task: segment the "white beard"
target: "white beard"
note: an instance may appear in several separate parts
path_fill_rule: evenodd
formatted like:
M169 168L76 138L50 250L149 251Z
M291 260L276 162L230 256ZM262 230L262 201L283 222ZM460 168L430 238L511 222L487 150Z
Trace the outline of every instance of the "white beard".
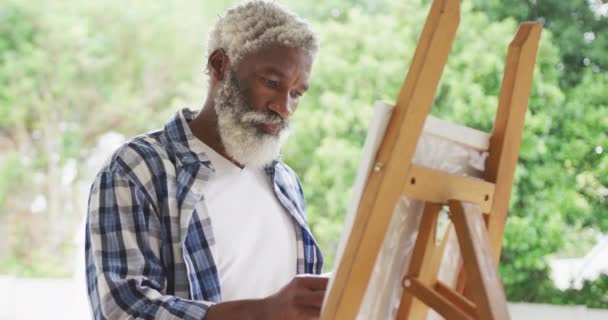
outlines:
M250 167L261 168L280 158L280 151L282 144L290 134L290 125L288 120L283 120L276 114L253 111L251 107L247 104L233 72L228 72L227 77L215 96L214 105L218 120L219 133L225 150L228 156L242 165ZM283 124L284 128L276 136L268 134L259 129L257 125L262 123L277 124Z

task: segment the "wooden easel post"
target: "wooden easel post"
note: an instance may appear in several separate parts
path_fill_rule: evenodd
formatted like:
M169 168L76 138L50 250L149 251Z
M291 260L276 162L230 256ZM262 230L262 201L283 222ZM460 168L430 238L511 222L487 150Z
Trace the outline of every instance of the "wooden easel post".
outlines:
M459 23L459 0L441 0L434 1L425 25L408 74L399 95L396 106L375 161L384 168L370 175L360 203L350 236L340 263L334 275L333 285L325 303L321 316L321 320L354 319L357 313L370 277L379 249L382 243L393 211L393 207L400 196L409 170L406 164L411 162L425 119L428 114Z
M354 319L358 312L397 200L404 195L412 199L424 201L425 205L408 271L403 280L404 290L397 319L425 319L429 306L448 319L509 319L504 293L496 267L499 257L514 172L517 162L538 44L542 27L541 23L525 23L521 25L509 48L494 130L491 136L484 180L456 175L412 164L412 159L425 122L459 22L459 0L434 0L407 76L399 95L395 109L375 161L377 169L369 176L350 235L322 312L321 319ZM439 209L449 203L452 221L463 257L464 267L460 272L461 282L456 290L436 279L446 245L447 236L439 247L434 245L434 238ZM462 294L466 287L467 296ZM467 275L465 282L464 269Z
M499 102L489 148L489 156L486 162L486 167L484 179L496 184L496 193L502 195L494 200L491 210L484 216L490 237L492 252L497 266L500 257L510 198L522 138L524 123L533 76L536 54L542 28L541 23L526 22L521 24L516 35L510 44L499 97ZM471 288L466 285L464 271L462 269L458 287L469 297L472 295Z
M488 222L488 226L492 246L497 264L501 251L503 238L514 175L517 164L523 132L525 115L527 110L537 52L543 24L536 22L526 22L521 24L517 33L510 45L499 97L499 102L492 135L490 143L489 156L486 162L485 180L496 184L496 193L502 196L494 200Z
M484 210L487 221L490 250L486 250L494 260L494 270L498 262L509 201L523 130L524 121L531 85L535 60L542 27L541 23L522 23L509 48L494 129L491 138L489 150L490 156L486 163L485 180L495 185L494 196L487 197L491 200L490 210ZM501 309L500 313L489 313L487 304L489 300L479 301L482 297L475 298L475 294L486 290L479 279L473 280L481 274L486 278L497 278L496 272L487 270L483 273L470 263L479 262L479 258L465 252L462 243L463 239L462 228L458 223L463 223L462 219L455 221L456 214L452 213L454 227L462 229L458 236L465 264L460 272L460 282L458 286L460 293L466 291L466 296L452 297L451 302L460 301L466 311L471 299L476 301L479 308L473 315L475 319L507 319L506 305L494 306L494 310ZM427 303L414 299L408 289L403 296L398 319L425 319L428 310ZM445 286L436 280L437 269L443 256L442 248L430 248L432 252L424 255L433 257L422 267L436 277L430 276L423 278L428 286ZM505 300L502 288L495 283L493 287L493 304L497 300ZM466 268L468 276L463 275ZM478 248L467 248L473 250Z

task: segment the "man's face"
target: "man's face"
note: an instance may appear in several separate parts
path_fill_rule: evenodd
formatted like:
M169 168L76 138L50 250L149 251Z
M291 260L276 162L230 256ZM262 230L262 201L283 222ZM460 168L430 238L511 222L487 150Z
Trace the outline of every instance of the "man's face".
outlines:
M282 47L270 47L246 56L240 61L236 69L236 75L241 86L244 97L250 104L254 111L272 115L286 121L296 109L302 96L308 88L308 81L313 58L301 49ZM260 125L259 129L268 134L275 135L281 130L280 125Z
M269 47L243 57L236 67L232 67L227 73L215 97L215 109L218 116L219 129L221 138L227 153L235 160L244 165L261 166L267 164L278 157L281 145L288 135L289 129L289 118L298 106L299 100L308 87L308 81L313 58L301 49L282 47Z

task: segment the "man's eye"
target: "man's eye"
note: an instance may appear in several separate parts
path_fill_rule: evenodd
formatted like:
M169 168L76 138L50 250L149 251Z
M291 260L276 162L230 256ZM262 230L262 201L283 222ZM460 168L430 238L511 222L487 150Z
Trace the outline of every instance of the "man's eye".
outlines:
M278 82L273 80L267 79L263 79L265 84L266 85L271 88L277 88L278 86Z
M295 91L292 91L291 94L292 98L300 98L303 94L299 92Z

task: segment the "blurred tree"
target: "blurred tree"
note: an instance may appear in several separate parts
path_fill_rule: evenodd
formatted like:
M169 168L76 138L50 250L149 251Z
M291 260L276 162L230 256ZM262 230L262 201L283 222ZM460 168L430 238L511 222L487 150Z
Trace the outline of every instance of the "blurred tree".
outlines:
M591 308L601 308L605 309L608 308L608 274L602 274L599 278L594 281L585 281L580 289L568 289L564 291L552 290L554 291L546 295L546 302L554 304L565 305L586 305Z
M607 158L604 151L608 143L605 132L608 125L608 99L604 93L608 81L608 60L605 51L608 46L608 18L594 11L589 1L526 1L520 0L498 1L484 1L474 0L474 9L484 12L494 21L513 20L539 20L545 23L546 30L552 31L554 45L558 48L560 57L558 61L553 60L561 88L566 94L562 103L554 104L554 109L544 103L536 104L531 101L531 111L543 112L542 122L536 124L545 127L535 140L528 134L524 139L513 208L508 223L501 269L509 298L513 300L551 302L556 295L548 278L548 271L544 257L551 252L584 255L584 248L589 248L598 233L607 231L606 202L608 195L608 182L605 178ZM561 243L546 239L547 234L539 233L533 222L546 224L545 229L552 228L551 234L562 239ZM542 90L537 82L538 74L535 80L535 90ZM550 72L551 78L555 80L555 72Z
M556 66L562 74L561 79L562 88L567 88L577 84L582 78L586 69L591 68L595 70L608 70L608 56L606 52L608 45L608 16L603 16L593 10L592 1L586 0L569 1L555 0L532 1L524 0L473 0L476 9L486 12L492 20L497 21L510 17L517 21L534 20L539 20L545 23L545 27L554 34L554 42L561 51L561 62Z
M202 102L205 86L203 74L204 58L203 44L214 11L220 11L222 4L203 5L194 1L158 2L142 5L114 0L84 2L72 0L57 2L29 2L10 0L0 3L0 115L0 201L0 222L6 226L0 240L7 249L0 252L0 273L8 272L25 275L67 275L65 260L73 251L73 233L84 213L82 203L86 201L86 194L79 194L75 184L79 178L90 184L92 172L86 171L85 162L100 135L111 130L130 136L160 127L172 112L187 101Z
M347 20L347 13L351 8L356 8L369 14L373 14L382 12L386 12L389 8L388 4L386 0L327 0L318 2L313 5L309 2L301 1L287 0L288 7L302 16L310 19L314 19L318 21L324 20L343 21Z

